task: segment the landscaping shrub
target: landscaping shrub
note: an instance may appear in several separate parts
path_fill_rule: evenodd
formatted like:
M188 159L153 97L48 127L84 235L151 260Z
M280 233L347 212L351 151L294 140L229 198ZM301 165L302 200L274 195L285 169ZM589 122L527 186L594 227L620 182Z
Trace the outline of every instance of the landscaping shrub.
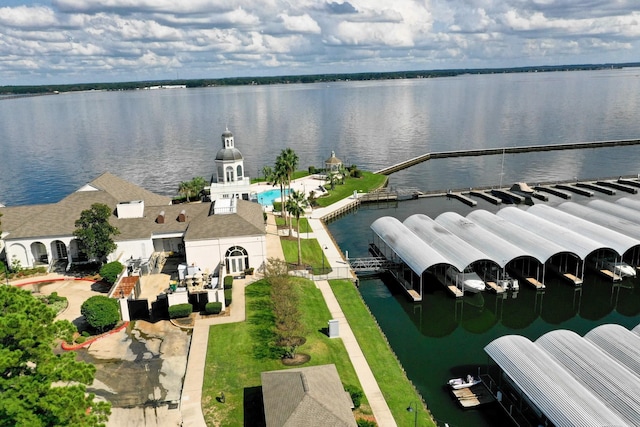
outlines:
M363 393L360 389L356 387L351 385L347 385L346 387L345 385L345 390L349 393L355 408L359 408L361 404L362 396L363 398Z
M361 418L356 420L357 424L358 427L377 427L377 424L373 421Z
M115 261L108 263L101 267L99 273L103 280L109 284L113 284L117 279L120 273L123 271L124 267L119 261Z
M231 305L232 301L232 290L230 289L226 289L228 290L224 290L225 304L227 306Z
M273 204L273 208L274 212L281 212L282 208L282 202L274 201Z
M210 302L205 305L205 312L208 314L219 314L222 310L222 303L220 302Z
M77 344L81 344L85 342L87 338L83 336L78 336L75 340L75 341Z
M119 307L117 300L101 295L97 295L91 297L84 302L81 307L81 313L86 319L91 328L95 329L99 332L103 332L114 327L120 319Z
M177 318L188 317L192 313L193 309L192 305L188 303L180 304L174 305L169 307L169 317L172 319Z
M232 289L233 283L233 276L229 275L228 275L224 277L223 285L225 290L229 290Z

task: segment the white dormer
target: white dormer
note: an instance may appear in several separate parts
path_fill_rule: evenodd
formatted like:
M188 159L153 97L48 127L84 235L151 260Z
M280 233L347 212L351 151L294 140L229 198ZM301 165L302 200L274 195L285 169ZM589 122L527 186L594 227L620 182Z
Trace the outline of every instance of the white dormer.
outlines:
M144 215L144 200L135 200L137 201L122 202L117 204L116 213L117 217L121 219L132 218L142 218Z

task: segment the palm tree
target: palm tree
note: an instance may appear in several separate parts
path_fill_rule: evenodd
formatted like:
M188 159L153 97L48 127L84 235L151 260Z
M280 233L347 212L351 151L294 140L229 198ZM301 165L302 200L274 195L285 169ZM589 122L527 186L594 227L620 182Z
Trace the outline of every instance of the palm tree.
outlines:
M301 263L301 251L300 228L300 216L304 214L306 207L308 207L308 201L306 196L303 191L298 191L292 190L288 197L286 204L286 208L289 214L295 217L297 221L297 233L298 255L298 265L302 264Z
M273 171L272 178L273 186L280 186L281 202L281 211L282 217L286 219L285 214L285 188L287 176L286 174L286 170L282 161L281 162L279 156L276 162L275 167Z
M338 173L333 171L329 170L326 176L326 180L329 184L331 190L335 190L335 184L337 183L338 179Z
M264 176L266 182L270 182L272 180L273 174L274 172L272 167L270 166L265 166L262 168L262 172Z
M190 203L190 196L192 192L192 189L191 182L183 181L185 182L180 182L178 190L179 193L186 197L188 203L189 201Z
M290 190L290 188L292 179L298 165L299 159L298 155L296 154L294 150L290 148L285 148L281 153L281 157L285 167L287 175L287 185Z

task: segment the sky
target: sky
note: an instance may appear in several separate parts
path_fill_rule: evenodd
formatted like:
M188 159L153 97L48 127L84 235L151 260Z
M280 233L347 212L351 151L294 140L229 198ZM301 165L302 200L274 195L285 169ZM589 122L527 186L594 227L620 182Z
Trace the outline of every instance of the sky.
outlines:
M640 1L634 0L50 0L0 0L0 85L26 85L261 76L466 68L486 68L640 61Z

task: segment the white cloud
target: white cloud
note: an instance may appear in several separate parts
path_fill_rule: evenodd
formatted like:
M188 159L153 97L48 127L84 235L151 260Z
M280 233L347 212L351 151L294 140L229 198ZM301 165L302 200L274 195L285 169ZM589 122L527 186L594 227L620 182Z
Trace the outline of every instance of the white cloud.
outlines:
M52 74L65 81L109 80L117 76L132 79L139 75L169 78L174 76L173 68L187 69L191 77L222 77L238 74L238 70L250 69L252 73L289 74L299 70L307 72L366 71L453 67L499 66L581 62L588 56L594 62L606 62L612 58L633 61L640 57L640 14L637 0L399 0L392 2L385 0L264 0L191 0L179 2L172 0L53 0L50 6L27 5L34 0L24 0L25 5L0 8L0 73L8 84L49 80Z

